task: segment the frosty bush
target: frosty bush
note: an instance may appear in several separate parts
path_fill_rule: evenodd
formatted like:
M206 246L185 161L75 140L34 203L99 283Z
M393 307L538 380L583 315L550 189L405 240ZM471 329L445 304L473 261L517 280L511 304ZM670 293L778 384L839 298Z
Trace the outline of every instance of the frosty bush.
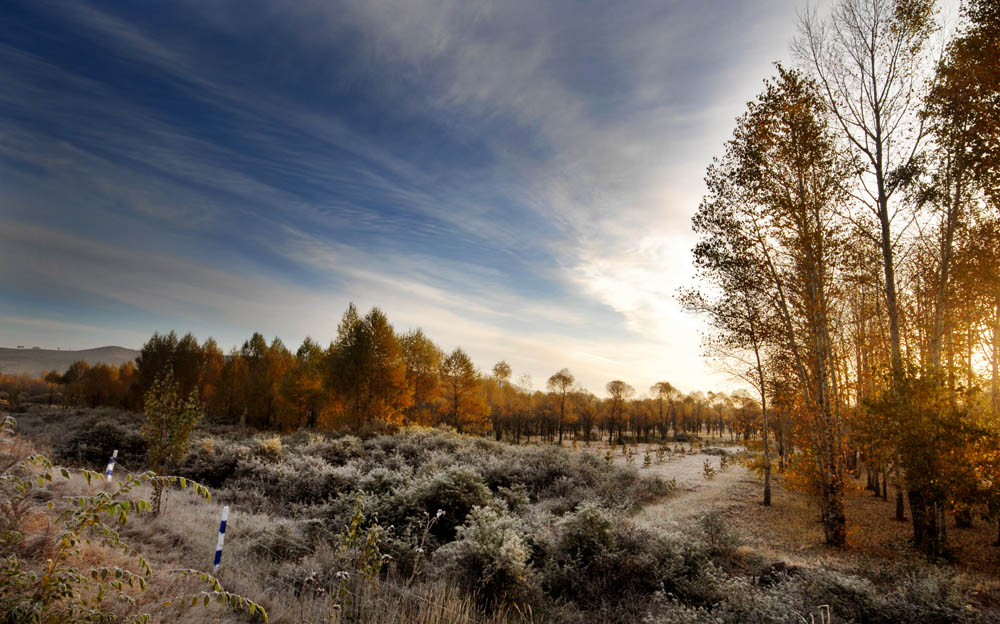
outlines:
M457 530L457 540L439 549L433 560L448 574L474 593L483 604L492 606L513 601L523 596L528 586L530 571L528 564L528 550L522 537L518 520L500 508L489 506L475 506L469 514L465 523Z

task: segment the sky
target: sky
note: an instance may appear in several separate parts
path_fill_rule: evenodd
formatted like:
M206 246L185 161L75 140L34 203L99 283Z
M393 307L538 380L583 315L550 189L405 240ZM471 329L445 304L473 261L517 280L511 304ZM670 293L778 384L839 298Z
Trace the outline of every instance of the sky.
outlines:
M679 309L676 290L693 282L691 220L702 195L705 169L730 136L736 118L788 53L805 0L674 0L611 2L511 0L177 1L159 3L13 0L0 7L0 274L0 345L74 349L111 345L138 348L155 331L193 332L200 340L212 336L227 350L257 331L281 338L293 351L307 335L328 344L348 303L383 309L398 332L419 327L447 352L461 345L484 372L502 358L540 390L550 374L567 366L581 385L602 396L606 382L622 378L641 392L662 379L686 392L731 384L701 359L702 320Z

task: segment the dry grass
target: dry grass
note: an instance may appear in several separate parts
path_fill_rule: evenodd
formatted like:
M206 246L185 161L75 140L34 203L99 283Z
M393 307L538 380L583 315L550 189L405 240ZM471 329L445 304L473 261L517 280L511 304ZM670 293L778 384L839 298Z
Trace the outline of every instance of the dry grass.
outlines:
M818 507L806 494L784 488L780 478L775 481L772 494L772 507L760 505L761 484L741 470L745 476L719 502L733 529L740 537L746 549L757 553L769 560L781 560L793 565L820 567L847 571L871 569L881 565L902 564L927 565L908 543L913 531L910 522L896 522L894 492L886 502L874 496L852 480L852 490L846 498L849 548L841 551L826 547ZM985 604L1000 605L1000 548L993 545L996 533L996 524L979 521L970 529L957 529L951 519L948 525L949 544L954 548L955 560L951 567L962 585L976 593Z
M363 587L339 596L307 591L291 592L272 580L283 564L264 559L252 551L250 536L261 533L274 534L285 520L264 514L246 514L234 509L231 513L223 562L217 575L227 589L261 602L269 611L270 621L279 624L302 623L370 622L380 624L422 623L495 624L532 621L513 609L483 617L469 596L445 583L421 583L411 587L394 580L381 583L378 588ZM196 580L178 573L181 568L211 572L221 509L219 502L207 502L185 490L168 493L161 516L136 516L121 530L124 540L148 560L154 572L146 592L130 592L136 603L134 608L119 606L112 609L119 617L149 612L153 622L201 623L208 622L223 624L253 621L249 616L212 605L208 608L163 604L176 598L204 589ZM72 564L82 567L119 566L138 572L135 559L95 543L83 546ZM89 483L77 473L68 480L55 480L48 491L56 502L65 496L92 495L108 486L99 482ZM41 505L30 526L24 527L26 533L51 536L52 521L61 506L51 512ZM135 497L149 499L152 493L147 485L133 490ZM21 455L33 449L21 439L16 446Z

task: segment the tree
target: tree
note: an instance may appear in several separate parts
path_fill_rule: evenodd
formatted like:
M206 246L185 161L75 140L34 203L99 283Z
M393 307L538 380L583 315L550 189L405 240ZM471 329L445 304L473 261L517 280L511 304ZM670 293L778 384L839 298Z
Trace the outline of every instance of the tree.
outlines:
M682 290L679 298L685 308L706 315L715 332L704 337L703 344L722 369L753 386L759 394L763 424L764 477L763 505L771 505L771 461L768 441L767 404L767 387L764 373L766 344L775 340L774 318L771 295L767 290L767 268L760 258L751 253L754 245L739 216L739 190L735 188L734 170L712 166L706 179L710 194L702 203L693 220L693 228L701 237L694 250L697 278L712 289L708 293L696 289Z
M157 377L161 376L168 367L172 369L172 374L179 386L182 393L186 394L198 387L202 376L203 360L203 352L196 338L189 332L179 339L174 331L164 335L157 332L143 345L136 359L138 371L138 391L141 397L150 388Z
M474 424L477 415L475 412L477 407L475 399L479 384L479 376L469 357L459 346L441 362L439 373L445 392L446 403L443 407L445 415L445 422L461 432L465 426Z
M168 366L162 375L156 378L144 398L145 420L142 431L147 442L150 466L153 471L159 474L174 470L188 454L190 436L204 415L204 407L199 399L196 388L184 399L180 393L179 385L173 377L172 369ZM163 483L159 481L154 481L154 513L159 514L161 510Z
M612 445L612 437L617 426L618 438L618 442L622 444L622 430L624 422L624 408L625 402L633 396L635 392L634 388L622 380L613 380L606 385L606 389L611 399L609 418L608 423L609 437L608 444Z
M574 393L573 402L578 415L577 422L584 435L584 439L589 446L593 429L597 421L599 400L593 394L583 388Z
M404 410L412 404L413 390L407 380L407 366L403 350L386 316L377 308L372 308L364 318L360 318L354 305L350 304L338 328L338 337L332 349L329 382L346 406L347 416L354 423L356 431L360 431L363 425L375 422L397 423L402 421Z
M256 332L243 345L241 349L242 360L246 363L247 374L244 389L246 402L244 406L250 423L257 426L272 427L279 426L283 409L281 390L282 381L293 365L295 359L277 336L269 345L261 333Z
M63 383L62 379L63 379L62 375L55 370L53 370L46 373L43 378L48 387L48 406L51 408L54 400L55 389Z
M231 423L239 421L241 425L246 425L245 416L247 412L247 385L249 377L249 369L247 361L244 357L242 350L233 348L224 360L212 401L209 405L208 412L216 419Z
M838 263L843 256L843 238L834 210L844 200L843 191L848 169L824 120L825 107L813 82L778 65L778 73L739 119L722 161L709 169L708 182L710 193L694 220L705 236L696 252L702 274L729 300L710 300L692 293L688 298L689 306L712 313L723 347L752 351L755 343L758 347L750 365L761 388L767 388L757 359L765 343L785 353L792 363L804 409L815 482L827 543L841 548L847 543L844 511L843 430L835 367L836 355L833 341Z
M326 364L326 355L323 349L308 336L297 351L294 364L281 382L281 392L284 403L290 406L294 413L294 425L315 428L327 397L323 383Z
M502 437L502 427L505 421L509 418L511 409L511 395L514 391L510 383L512 372L510 365L506 361L502 360L493 365L493 376L497 385L497 390L500 396L491 409L491 415L495 438L499 442Z
M558 424L558 442L561 446L563 438L563 427L565 420L565 412L567 395L575 382L575 378L568 369L564 368L553 374L548 380L547 384L550 391L557 393L560 399L560 410Z
M200 376L198 381L199 395L207 407L214 404L222 373L225 363L225 357L222 351L214 339L210 337L201 346L202 358Z
M979 187L995 202L1000 198L1000 65L997 61L997 46L1000 41L1000 7L991 0L971 0L963 4L965 25L949 43L944 57L939 65L928 99L929 108L937 118L948 126L957 125L961 131L960 140L967 148L961 155Z
M666 440L667 430L667 422L664 417L663 404L665 399L667 402L667 411L671 418L670 428L676 435L676 424L674 417L673 403L680 394L678 390L672 386L669 382L664 381L660 381L650 387L650 394L657 399L658 405L658 414L661 431L661 437Z
M433 424L435 407L440 398L440 386L438 372L444 354L419 328L402 335L400 341L406 365L406 376L408 383L412 389L413 399L412 405L406 410L407 421L428 425Z
M917 94L924 78L922 71L924 46L934 27L934 0L839 0L827 21L819 21L814 13L805 16L800 25L800 36L793 44L796 54L813 72L822 88L827 108L836 120L844 139L856 152L865 166L861 171L859 200L867 205L876 222L877 235L869 233L870 228L859 223L859 228L881 249L893 375L898 378L904 373L901 345L893 224L898 207L891 203L893 196L912 173L924 132L916 118L920 102Z

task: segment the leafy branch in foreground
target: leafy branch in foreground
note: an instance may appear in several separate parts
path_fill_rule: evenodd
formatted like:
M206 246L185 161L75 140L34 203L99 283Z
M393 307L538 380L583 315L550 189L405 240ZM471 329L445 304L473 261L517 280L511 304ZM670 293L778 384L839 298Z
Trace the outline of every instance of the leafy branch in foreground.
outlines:
M121 539L119 528L127 524L130 514L149 513L153 508L147 499L130 496L137 487L146 484L161 488L174 485L190 489L208 501L211 495L204 486L184 478L157 475L152 472L129 474L111 491L100 491L94 494L62 497L65 507L50 525L49 515L35 503L48 498L47 509L54 512L56 506L49 491L56 478L70 479L73 471L81 474L88 484L105 479L102 474L88 470L72 470L55 466L43 455L35 454L15 463L0 474L0 612L3 622L41 624L88 622L109 623L119 621L110 603L117 602L130 611L137 605L134 594L144 592L153 571L146 559ZM192 594L184 598L184 604L209 603L213 601L260 616L266 623L267 615L263 607L243 597L225 591L216 578L203 574L201 578L210 584L211 591ZM116 566L81 567L84 546L93 545L117 551L129 558L133 569ZM15 420L7 415L0 423L0 439L11 439L14 434ZM124 622L143 624L150 620L149 614L140 613L124 618ZM40 525L47 527L41 535L29 535L31 528ZM52 523L58 531L51 535Z

